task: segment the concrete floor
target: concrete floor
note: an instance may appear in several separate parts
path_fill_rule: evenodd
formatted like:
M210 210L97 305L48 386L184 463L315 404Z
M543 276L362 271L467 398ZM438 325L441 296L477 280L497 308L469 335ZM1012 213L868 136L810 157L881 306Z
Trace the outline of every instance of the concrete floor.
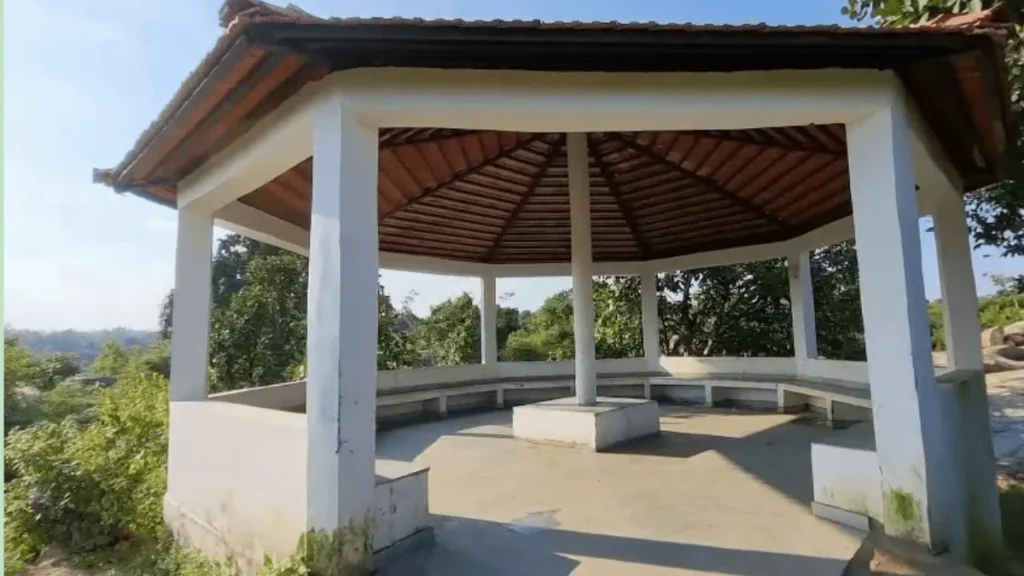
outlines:
M571 574L645 575L649 574L840 575L864 536L811 516L808 505L812 497L809 442L831 433L828 428L787 415L669 407L662 410L662 434L610 453L595 454L580 450L525 443L511 439L511 413L506 411L451 418L379 434L377 457L423 463L430 466L430 504L437 544L411 553L382 568L381 575L442 574L560 576Z

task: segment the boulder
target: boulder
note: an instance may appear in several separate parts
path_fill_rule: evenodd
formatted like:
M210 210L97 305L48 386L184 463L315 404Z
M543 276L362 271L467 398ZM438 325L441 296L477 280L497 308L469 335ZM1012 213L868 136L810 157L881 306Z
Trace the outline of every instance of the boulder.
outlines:
M1012 345L1005 345L1001 346L990 346L982 349L984 366L984 371L987 373L1024 369L1024 348L1019 348Z
M1021 321L1002 327L1003 339L1003 343L1008 344L1012 344L1019 347L1024 345L1024 321Z
M1000 346L1004 344L1004 335L1003 328L999 327L991 328L984 329L981 333L981 346L983 349L995 346Z

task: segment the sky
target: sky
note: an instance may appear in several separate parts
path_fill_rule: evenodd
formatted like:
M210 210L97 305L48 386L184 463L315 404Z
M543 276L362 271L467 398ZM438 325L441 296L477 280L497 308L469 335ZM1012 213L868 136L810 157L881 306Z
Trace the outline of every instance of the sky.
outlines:
M116 165L221 33L217 22L218 0L4 0L3 60L4 86L4 321L10 327L47 330L112 328L155 329L160 301L173 285L175 211L90 182L93 168ZM839 12L844 0L720 0L714 3L697 0L613 0L482 2L478 0L293 0L301 7L320 16L407 16L479 19L605 20L716 23L814 24L846 22ZM396 303L413 294L412 309L421 315L431 306L465 291L478 296L479 280L382 271L382 282ZM570 286L569 278L499 279L498 294L508 294L504 304L534 309L548 296ZM1024 259L1001 259L991 251L976 251L974 261L980 293L993 291L989 273L1024 273ZM930 300L939 296L933 238L921 228L926 295Z

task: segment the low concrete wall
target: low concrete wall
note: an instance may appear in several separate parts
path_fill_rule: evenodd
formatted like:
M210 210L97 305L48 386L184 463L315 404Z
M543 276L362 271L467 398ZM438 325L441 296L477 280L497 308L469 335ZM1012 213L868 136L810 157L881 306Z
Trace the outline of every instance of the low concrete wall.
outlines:
M246 573L253 573L264 553L281 558L293 553L299 537L306 528L306 420L304 415L223 402L172 402L170 406L171 429L168 469L168 491L165 498L165 518L178 539L219 558L233 552Z
M841 381L848 384L860 384L866 387L868 383L867 361L847 361L820 359L810 359L797 362L797 374L803 378Z
M875 450L873 425L866 422L838 432L824 441L812 443L811 450L814 501L819 503L874 519L882 519L882 488L878 460Z
M307 527L307 431L305 415L239 404L232 401L208 402L172 402L170 406L171 430L168 467L168 490L164 499L164 517L178 540L220 559L232 553L243 574L256 573L265 554L281 559L293 553L300 537ZM428 469L412 463L378 460L373 544L376 552L428 526L427 482ZM265 400L281 393L253 396Z
M736 357L676 357L662 356L659 363L666 376L687 377L724 375L734 375L739 376L746 375L792 377L797 375L795 358L758 358Z
M673 401L710 403L730 401L753 407L769 407L774 401L782 409L808 408L825 410L831 419L833 403L809 394L791 398L792 407L783 398L773 399L776 387L782 383L802 382L864 390L868 388L866 363L818 359L799 361L793 358L679 357L661 357L656 367L641 358L598 360L598 385L600 395L619 397L649 397ZM387 426L455 412L507 407L573 395L574 364L570 362L502 362L490 365L469 365L378 372L378 422ZM305 404L305 381L213 394L210 400L290 411L303 412Z

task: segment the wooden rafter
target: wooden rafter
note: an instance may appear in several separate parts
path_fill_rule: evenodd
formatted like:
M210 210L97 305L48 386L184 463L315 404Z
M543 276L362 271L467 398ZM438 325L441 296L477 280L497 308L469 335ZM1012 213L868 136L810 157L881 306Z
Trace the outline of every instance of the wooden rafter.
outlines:
M506 220L491 246L481 260L487 262L491 260L510 229L514 224L519 215L534 193L565 145L565 136L561 136L554 142L549 143L551 147L543 163L535 173L528 189L523 195Z
M423 190L420 195L404 204L380 216L381 220L397 211L406 209L425 200L433 194L463 179L471 176L492 165L496 162L517 152L543 139L546 134L538 134L519 142L494 156L464 170L453 174L445 180Z
M642 256L647 257L650 252L650 247L643 235L634 214L630 208L622 199L622 195L607 165L603 160L593 137L588 135L587 142L593 144L589 148L590 156L605 182L609 192L631 232L640 251Z
M610 140L617 142L657 163L677 172L683 176L700 184L721 196L733 202L746 211L782 229L786 228L786 224L771 214L765 211L751 202L724 188L718 182L700 175L653 152L648 148L634 141L617 134L607 133L606 137Z
M445 129L443 130L432 130L421 133L412 133L405 139L399 139L395 134L391 133L380 136L380 148L392 148L409 145L413 145L445 141L470 135L482 133L482 130L465 130Z
M805 152L817 154L845 155L845 150L837 150L824 146L809 146L805 144L788 141L784 142L775 137L770 141L759 140L741 132L725 131L692 131L683 133L699 139L707 139L732 142L748 145L779 149L796 152Z

